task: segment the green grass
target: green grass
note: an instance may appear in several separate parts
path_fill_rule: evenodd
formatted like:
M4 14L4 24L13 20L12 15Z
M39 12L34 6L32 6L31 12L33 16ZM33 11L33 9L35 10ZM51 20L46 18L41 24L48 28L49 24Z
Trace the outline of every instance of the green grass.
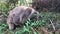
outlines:
M16 28L15 30L9 30L7 24L4 22L0 22L0 34L6 33L9 34L38 34L37 31L33 31L32 28L35 29L33 28L38 28L43 26L47 26L45 27L49 28L49 19L52 20L58 24L60 24L60 13L50 12L41 12L40 15L40 19L36 21L32 22L29 18L28 20L24 25L24 26ZM50 26L50 28L51 28L51 27Z

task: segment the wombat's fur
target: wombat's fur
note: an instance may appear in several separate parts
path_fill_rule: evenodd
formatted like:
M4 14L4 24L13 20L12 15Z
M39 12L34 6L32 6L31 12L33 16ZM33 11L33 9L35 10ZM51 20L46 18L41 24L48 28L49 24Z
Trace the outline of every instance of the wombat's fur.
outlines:
M12 10L10 11L8 16L7 19L7 23L9 27L10 30L14 29L14 25L19 25L23 24L26 20L26 19L31 17L34 13L39 13L32 8L24 6L19 6L17 7L16 7Z

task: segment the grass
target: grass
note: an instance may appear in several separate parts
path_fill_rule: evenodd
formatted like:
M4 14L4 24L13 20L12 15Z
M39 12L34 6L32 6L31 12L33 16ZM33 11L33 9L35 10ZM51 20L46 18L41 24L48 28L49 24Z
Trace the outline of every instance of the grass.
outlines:
M34 21L32 22L29 18L27 21L24 25L24 26L16 28L15 30L9 30L7 24L4 22L0 22L0 34L7 34L5 33L10 34L38 34L37 31L39 30L35 31L35 29L43 26L48 27L46 28L53 28L51 27L50 26L49 18L50 20L54 20L52 21L58 24L56 25L54 26L58 26L57 25L60 24L60 13L50 12L41 12L40 15L40 19L36 21ZM60 27L59 25L58 27ZM56 28L56 29L57 29L58 28ZM52 30L53 29L51 29L51 30Z

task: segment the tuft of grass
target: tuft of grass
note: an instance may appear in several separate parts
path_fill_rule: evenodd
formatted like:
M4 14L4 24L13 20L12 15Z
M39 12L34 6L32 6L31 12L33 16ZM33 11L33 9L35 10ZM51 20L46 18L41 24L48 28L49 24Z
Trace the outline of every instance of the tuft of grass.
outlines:
M2 34L2 33L7 32L8 34L38 34L37 31L34 28L38 28L38 27L46 26L48 29L49 27L51 28L49 24L50 24L49 19L53 20L55 22L58 24L60 23L60 16L59 13L55 13L55 12L41 12L40 15L41 18L39 18L39 20L33 22L29 18L21 29L21 27L16 28L15 30L12 30L12 31L8 29L8 27L7 24L3 22L3 23L0 23L0 34ZM56 25L57 26L57 25ZM32 29L33 28L33 29ZM51 32L50 32L51 33Z

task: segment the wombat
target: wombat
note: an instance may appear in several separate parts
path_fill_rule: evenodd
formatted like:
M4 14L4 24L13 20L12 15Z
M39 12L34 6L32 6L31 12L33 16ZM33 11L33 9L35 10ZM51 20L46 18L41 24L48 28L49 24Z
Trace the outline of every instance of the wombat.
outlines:
M39 12L35 11L33 8L24 6L19 6L17 7L16 7L10 11L9 10L9 15L7 17L7 23L9 27L10 30L13 30L14 29L14 25L20 25L24 23L26 23L24 22L28 19L26 18L31 18L32 15L36 13L37 15L37 19L38 17Z

